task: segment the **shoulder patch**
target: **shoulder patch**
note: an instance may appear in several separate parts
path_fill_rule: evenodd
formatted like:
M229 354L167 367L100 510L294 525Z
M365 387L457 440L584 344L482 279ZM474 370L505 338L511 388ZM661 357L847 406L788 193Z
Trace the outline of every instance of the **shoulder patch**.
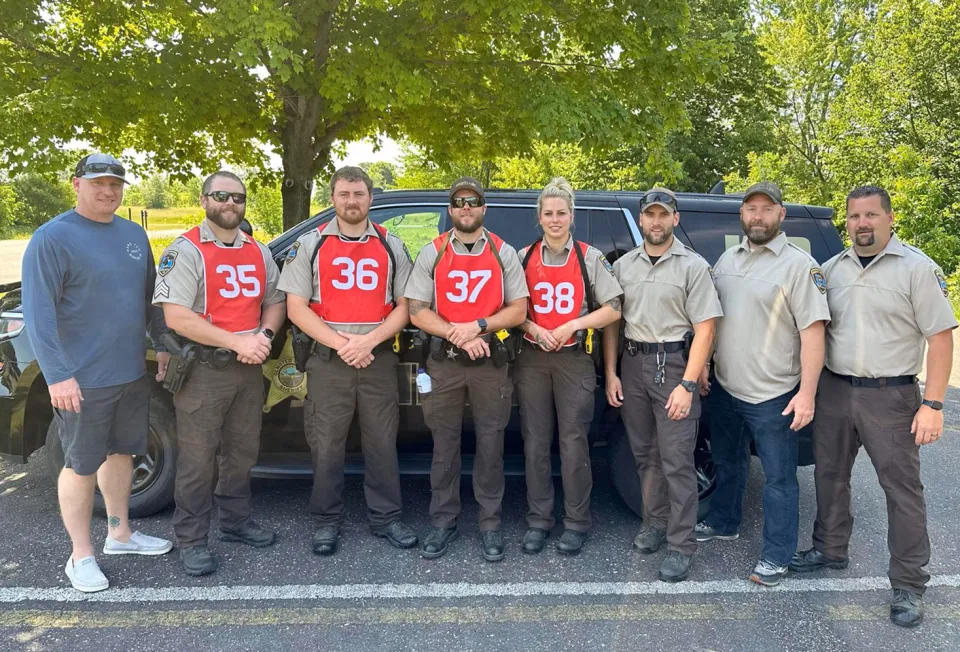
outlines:
M285 258L285 262L288 263L292 261L297 257L299 249L301 245L301 241L297 240L290 248L287 253Z
M174 250L170 250L163 255L159 261L157 274L161 277L165 276L174 268L176 259L178 255L178 251Z
M825 278L820 268L816 267L810 270L810 275L813 282L821 293L826 295L827 289Z
M942 292L945 297L949 297L948 285L946 280L942 273L939 269L935 269L934 272L936 278L940 286Z
M615 275L613 266L606 258L601 252L599 255L599 259L603 266L611 275Z

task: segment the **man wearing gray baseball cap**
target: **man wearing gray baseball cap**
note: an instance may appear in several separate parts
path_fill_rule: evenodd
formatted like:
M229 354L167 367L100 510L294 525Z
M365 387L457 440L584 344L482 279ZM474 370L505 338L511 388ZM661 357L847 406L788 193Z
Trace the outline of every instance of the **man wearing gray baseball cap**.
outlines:
M97 565L91 540L91 520L95 487L99 486L106 504L108 532L102 553L110 555L160 555L171 551L172 542L132 531L127 518L134 456L147 454L151 381L147 374L145 332L149 330L155 344L164 330L162 313L151 306L156 268L146 232L137 224L114 215L121 202L126 178L124 166L110 154L94 153L79 160L72 182L77 198L76 207L50 220L33 234L22 261L23 308L26 328L48 387L65 462L57 483L62 516L74 549L64 569L74 588L85 593L105 590L110 584ZM161 375L170 355L155 346Z

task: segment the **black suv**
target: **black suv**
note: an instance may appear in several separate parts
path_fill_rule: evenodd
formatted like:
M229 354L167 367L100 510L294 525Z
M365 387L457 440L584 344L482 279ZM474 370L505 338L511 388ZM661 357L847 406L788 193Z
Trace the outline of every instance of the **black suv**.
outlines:
M0 287L0 456L20 462L47 443L50 472L59 473L63 458L45 381L23 328L19 283ZM294 367L288 337L278 336L271 359L264 364L264 382L268 386L259 459L253 473L258 478L305 478L311 474L310 456L303 432L302 403L305 379ZM170 393L156 386L151 406L149 450L146 456L136 459L130 508L132 516L146 516L172 504L177 450L176 425ZM576 198L575 237L597 247L612 262L642 241L637 221L642 192L579 192ZM439 233L451 228L444 190L375 192L370 218L401 237L413 254ZM679 194L681 222L676 235L712 263L742 236L738 213L741 200L738 195ZM621 497L633 511L640 513L641 497L635 464L617 410L606 405L602 378L596 396L596 416L590 433L593 453L608 457L612 479ZM415 385L416 363L404 349L399 366L401 421L398 443L402 473L429 474L432 442L420 408ZM489 190L485 226L518 249L536 240L536 191ZM822 262L842 250L842 242L831 220L832 211L826 208L789 204L783 228L791 240ZM709 453L709 429L704 417L696 453L702 514L706 512L715 481ZM518 411L514 409L505 438L506 473L517 475L524 473ZM301 234L334 217L328 208L268 244L279 266L287 251ZM348 472L359 473L364 469L355 422L348 443ZM464 428L464 471L471 472L474 429L468 412ZM812 464L808 427L801 435L801 464ZM148 350L148 373L156 375L155 354ZM97 507L102 511L102 498L97 494Z

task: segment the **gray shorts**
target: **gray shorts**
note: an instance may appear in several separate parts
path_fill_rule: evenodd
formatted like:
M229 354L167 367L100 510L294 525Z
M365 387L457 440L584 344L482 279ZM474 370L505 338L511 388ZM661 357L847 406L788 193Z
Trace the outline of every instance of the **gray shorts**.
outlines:
M146 454L149 429L149 407L151 386L148 376L144 375L139 379L128 383L110 387L81 389L83 397L79 413L54 408L54 417L59 424L61 445L64 453L65 467L73 469L78 475L87 476L95 474L108 455L115 454L142 455Z

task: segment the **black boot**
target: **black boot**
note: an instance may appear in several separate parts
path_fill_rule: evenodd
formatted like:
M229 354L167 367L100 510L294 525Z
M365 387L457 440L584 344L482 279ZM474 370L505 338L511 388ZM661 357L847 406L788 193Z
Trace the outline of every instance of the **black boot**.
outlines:
M396 520L384 526L371 527L371 531L375 536L387 539L390 544L397 548L406 549L416 546L418 542L418 538L414 531L407 525L398 520Z
M323 556L330 556L337 552L340 529L339 526L331 524L324 524L319 527L315 533L312 540L312 549L315 554Z
M666 535L665 531L644 524L633 542L633 547L643 554L651 554L659 550L666 539Z
M660 580L666 582L679 582L687 579L693 556L684 554L678 551L673 550L669 550L660 567L658 575Z
M485 560L491 562L501 561L505 555L505 550L503 542L502 534L500 530L482 531L482 554Z
M915 627L921 624L923 620L923 603L922 596L919 594L900 589L894 589L894 597L890 609L890 617L893 623L899 626L909 628Z
M548 531L540 528L530 527L525 534L522 540L522 551L527 554L537 554L543 550L545 542L549 535Z
M438 558L446 554L450 543L456 540L459 536L456 526L448 529L433 527L424 540L420 550L421 557L428 559Z
M271 546L276 542L276 532L262 527L252 520L247 520L237 528L231 530L225 529L221 529L220 540L227 542L239 542L253 547L260 548Z
M815 547L804 551L797 551L788 566L790 571L801 573L817 571L825 568L836 569L844 569L848 567L849 559L835 559L828 557L820 552Z
M216 563L214 557L205 544L201 544L180 549L180 556L185 572L191 576L201 576L213 573L216 569Z
M580 552L588 537L588 533L569 529L565 529L556 545L556 549L560 554L569 555L575 555Z

